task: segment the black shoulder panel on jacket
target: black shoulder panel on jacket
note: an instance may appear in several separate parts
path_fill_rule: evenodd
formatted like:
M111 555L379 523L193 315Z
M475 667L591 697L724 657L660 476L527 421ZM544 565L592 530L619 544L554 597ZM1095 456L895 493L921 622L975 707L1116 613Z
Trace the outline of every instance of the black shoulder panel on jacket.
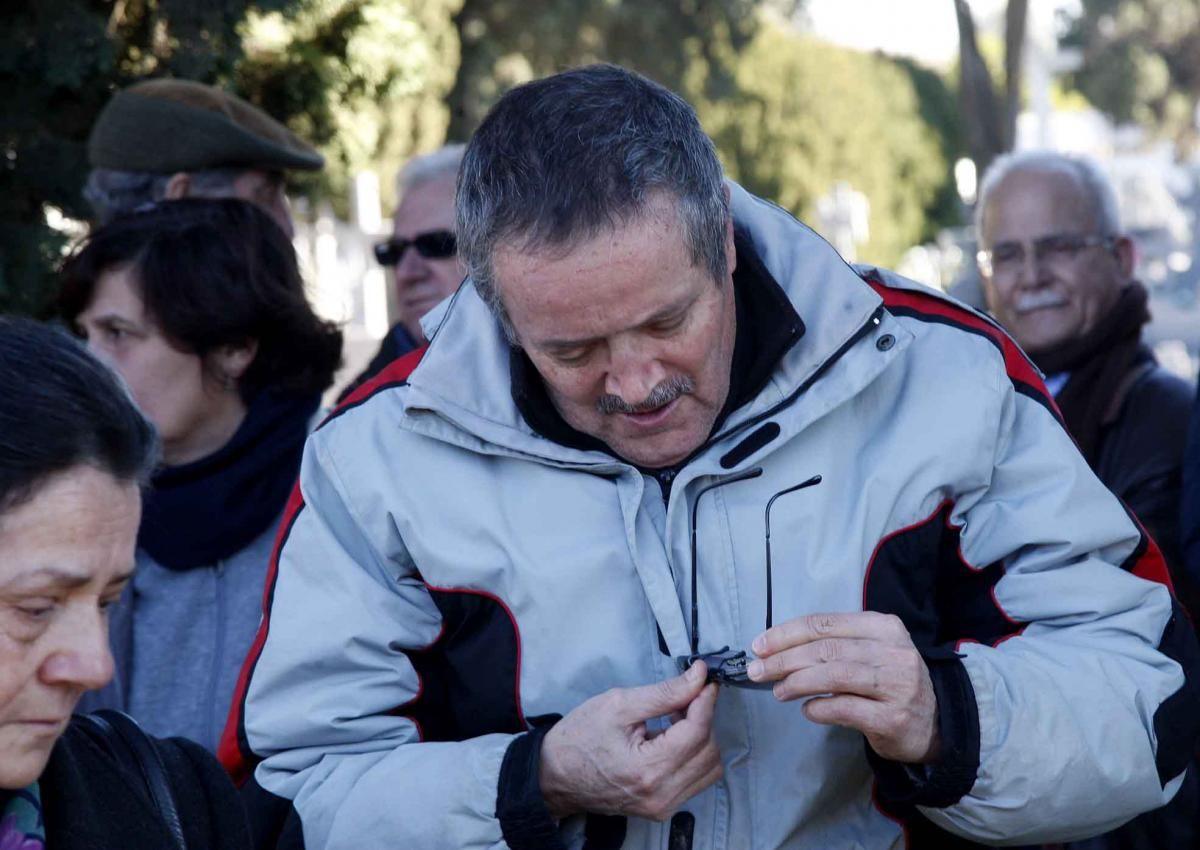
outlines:
M1011 619L998 605L991 591L1003 575L1003 565L998 563L982 568L969 565L962 559L959 549L960 531L949 523L953 504L947 500L927 518L890 534L878 544L870 562L864 587L864 609L895 614L905 623L917 648L923 652L945 647L952 648L963 640L993 645L1020 632L1025 625Z
M1002 563L976 569L960 556L960 530L950 523L954 505L946 500L924 519L889 534L878 543L868 566L863 593L863 609L896 615L904 622L914 644L928 663L940 706L939 731L943 738L943 758L920 780L908 775L905 767L868 754L876 775L876 804L883 813L904 825L908 847L969 848L980 846L942 831L921 814L917 807L954 805L973 785L980 758L978 711L968 677L954 651L961 642L976 642L994 645L1021 632L1025 624L1014 621L998 606L992 591L1004 572Z
M491 733L520 733L528 728L521 709L519 691L520 661L520 638L515 620L504 603L489 593L468 589L426 587L443 618L442 630L435 642L427 648L405 652L419 677L419 690L416 698L394 709L393 713L411 718L417 725L423 741L459 741Z

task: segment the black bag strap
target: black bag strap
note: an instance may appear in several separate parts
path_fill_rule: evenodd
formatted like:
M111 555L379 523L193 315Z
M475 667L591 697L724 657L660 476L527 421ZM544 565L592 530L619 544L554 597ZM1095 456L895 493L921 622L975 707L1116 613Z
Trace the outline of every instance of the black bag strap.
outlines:
M152 804L162 818L176 850L187 850L187 844L165 766L152 740L141 728L133 718L122 712L107 709L87 715L79 715L76 719L87 723L94 732L107 743L114 755L124 763L135 765L145 784Z

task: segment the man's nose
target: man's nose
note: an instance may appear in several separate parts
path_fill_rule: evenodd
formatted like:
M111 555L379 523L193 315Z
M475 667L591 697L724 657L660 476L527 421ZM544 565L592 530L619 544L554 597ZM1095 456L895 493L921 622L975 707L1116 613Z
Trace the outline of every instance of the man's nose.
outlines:
M1027 243L1022 245L1023 249L1019 273L1019 282L1026 286L1035 286L1041 282L1046 268L1045 262L1038 257L1036 248L1033 244Z
M92 614L75 618L61 624L57 644L42 664L39 676L45 684L69 686L83 690L90 690L102 687L109 682L113 675L114 663L109 646L107 620L98 608Z
M643 341L617 338L609 343L609 366L605 381L605 393L620 397L629 404L636 405L646 400L654 388L666 378L666 371L653 351Z

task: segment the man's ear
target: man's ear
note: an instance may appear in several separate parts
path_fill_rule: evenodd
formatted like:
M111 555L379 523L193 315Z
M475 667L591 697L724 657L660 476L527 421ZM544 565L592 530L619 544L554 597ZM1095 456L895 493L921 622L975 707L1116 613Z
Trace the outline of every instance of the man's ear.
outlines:
M1132 239L1127 236L1121 236L1116 239L1113 248L1113 254L1126 280L1132 278L1137 259L1136 247Z
M185 172L177 172L170 177L165 188L163 198L169 200L181 199L187 197L190 192L190 175Z

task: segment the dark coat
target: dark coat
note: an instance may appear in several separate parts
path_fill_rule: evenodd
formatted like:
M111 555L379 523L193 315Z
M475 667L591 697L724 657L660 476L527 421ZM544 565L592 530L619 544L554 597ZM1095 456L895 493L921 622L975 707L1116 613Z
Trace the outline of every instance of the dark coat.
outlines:
M1193 407L1191 420L1187 435L1186 449L1182 475L1182 493L1180 509L1180 534L1185 577L1190 587L1196 588L1192 595L1200 598L1200 411ZM1189 608L1194 624L1200 624L1200 611L1195 606L1200 606L1200 599L1196 599L1194 607ZM1195 403L1200 404L1200 397Z
M48 764L39 780L48 847L54 850L156 850L174 847L168 829L151 802L136 765L123 763L73 722L55 745ZM249 850L251 844L244 811L238 792L212 755L188 740L176 738L155 740L155 745L165 765L189 850Z
M401 324L397 323L389 331L382 340L379 349L365 369L338 394L337 402L341 403L357 388L371 379L394 360L416 349L418 344Z
M1127 387L1121 387L1102 433L1096 475L1132 510L1162 550L1174 584L1177 598L1193 616L1200 614L1197 582L1191 581L1185 566L1179 518L1184 453L1195 392L1191 385L1149 360L1129 375ZM1194 762L1180 791L1168 805L1142 815L1122 827L1102 836L1065 845L1072 850L1154 850L1161 847L1200 847L1200 783Z
M1200 585L1188 580L1180 524L1180 504L1183 492L1183 468L1189 421L1195 394L1189 383L1165 370L1152 360L1142 362L1130 376L1128 388L1118 394L1118 400L1101 435L1099 458L1095 471L1106 486L1126 503L1159 546L1167 562L1178 598L1189 613L1200 614L1194 607L1200 603L1196 590Z

